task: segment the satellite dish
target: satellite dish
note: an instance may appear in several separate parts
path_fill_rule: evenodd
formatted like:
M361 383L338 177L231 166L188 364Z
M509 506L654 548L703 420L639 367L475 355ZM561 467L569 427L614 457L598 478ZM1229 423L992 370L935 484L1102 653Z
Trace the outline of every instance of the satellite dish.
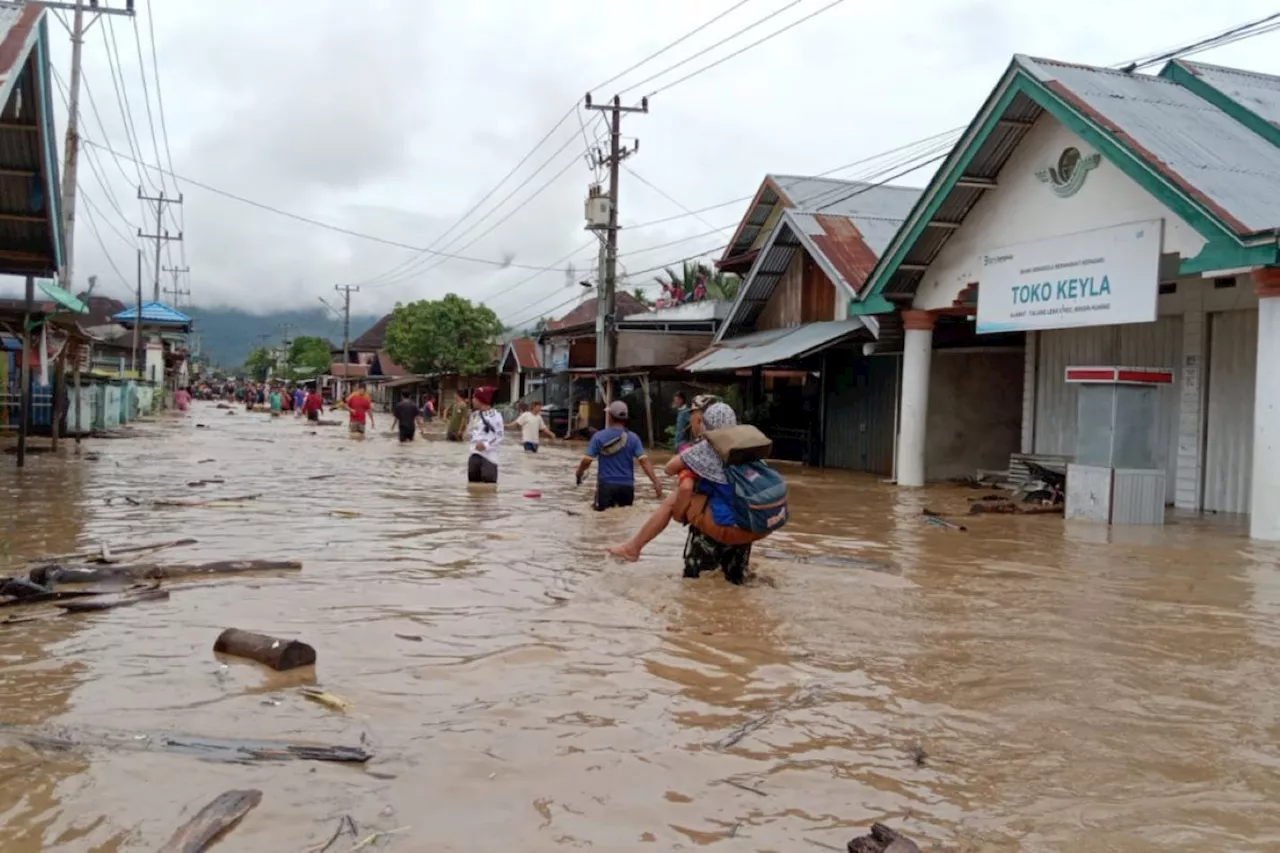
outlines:
M61 307L75 313L84 314L89 312L88 306L73 294L59 286L51 280L42 280L37 283L41 291Z

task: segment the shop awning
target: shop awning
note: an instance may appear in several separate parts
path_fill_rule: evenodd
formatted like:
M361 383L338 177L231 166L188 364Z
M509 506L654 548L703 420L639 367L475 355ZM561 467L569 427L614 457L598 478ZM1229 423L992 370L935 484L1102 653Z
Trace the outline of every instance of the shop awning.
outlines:
M745 368L784 363L805 357L837 344L867 328L859 318L840 321L816 322L788 328L758 332L722 341L695 356L683 364L680 369L692 372L732 372Z

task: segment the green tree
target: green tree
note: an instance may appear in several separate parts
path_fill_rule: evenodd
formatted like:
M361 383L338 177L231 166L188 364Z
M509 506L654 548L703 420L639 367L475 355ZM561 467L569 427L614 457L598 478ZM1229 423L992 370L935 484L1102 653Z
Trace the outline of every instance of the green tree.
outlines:
M265 380L276 362L274 354L268 348L260 347L252 351L245 363L244 367L246 375L254 380L261 381Z
M386 349L392 359L415 373L479 373L494 362L496 342L503 331L503 326L494 312L484 305L477 305L452 293L439 300L423 300L396 305L387 328Z
M654 303L652 298L649 297L643 287L636 287L631 290L632 296L641 303L652 308Z
M317 337L300 336L294 339L291 343L286 359L291 370L299 374L313 375L325 372L332 362L329 344L324 339Z

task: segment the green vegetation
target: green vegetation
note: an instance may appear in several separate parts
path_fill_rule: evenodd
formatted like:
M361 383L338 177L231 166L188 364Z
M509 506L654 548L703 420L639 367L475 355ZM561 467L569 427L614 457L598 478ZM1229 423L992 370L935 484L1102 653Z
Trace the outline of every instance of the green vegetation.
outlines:
M484 305L474 305L468 300L451 293L439 300L423 300L397 305L387 328L386 349L392 359L414 373L478 373L493 364L496 342L504 329L496 314Z

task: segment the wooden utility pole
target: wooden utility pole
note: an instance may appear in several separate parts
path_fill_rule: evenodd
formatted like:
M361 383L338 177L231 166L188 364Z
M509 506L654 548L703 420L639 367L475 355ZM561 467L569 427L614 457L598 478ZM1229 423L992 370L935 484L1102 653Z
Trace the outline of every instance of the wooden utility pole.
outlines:
M78 129L79 101L82 73L82 50L84 35L103 14L125 15L132 16L134 12L134 0L127 0L125 9L113 9L102 5L96 0L74 0L74 2L42 2L44 8L67 9L72 11L72 21L69 31L72 43L71 62L68 86L68 110L62 182L62 202L64 249L65 254L59 276L61 286L70 291L73 284L74 238L77 172L80 140ZM90 16L87 25L84 18L87 11Z
M605 243L605 267L600 306L603 323L598 323L597 369L610 370L616 368L616 307L619 174L622 161L638 150L638 140L629 150L621 145L621 121L623 113L648 112L647 98L643 98L639 107L623 107L617 95L606 105L594 105L589 93L584 100L586 109L610 113L610 154L599 164L609 166L609 213Z
M175 204L181 205L184 197L180 194L177 199L166 196L162 189L157 197L145 195L142 187L138 187L138 198L143 201L154 202L156 207L156 232L152 234L145 234L139 227L138 238L155 240L155 255L153 300L159 303L161 294L160 276L163 269L161 262L161 255L163 244L172 241L181 242L184 236L180 231L176 237L171 235L163 226L163 215L165 206Z
M335 290L343 295L343 375L341 379L343 392L345 393L350 367L350 301L352 292L359 292L360 288L356 285L335 285Z
M133 368L139 379L144 377L140 360L140 351L142 315L142 251L140 247L137 251L136 268L136 285L135 326L133 332Z

